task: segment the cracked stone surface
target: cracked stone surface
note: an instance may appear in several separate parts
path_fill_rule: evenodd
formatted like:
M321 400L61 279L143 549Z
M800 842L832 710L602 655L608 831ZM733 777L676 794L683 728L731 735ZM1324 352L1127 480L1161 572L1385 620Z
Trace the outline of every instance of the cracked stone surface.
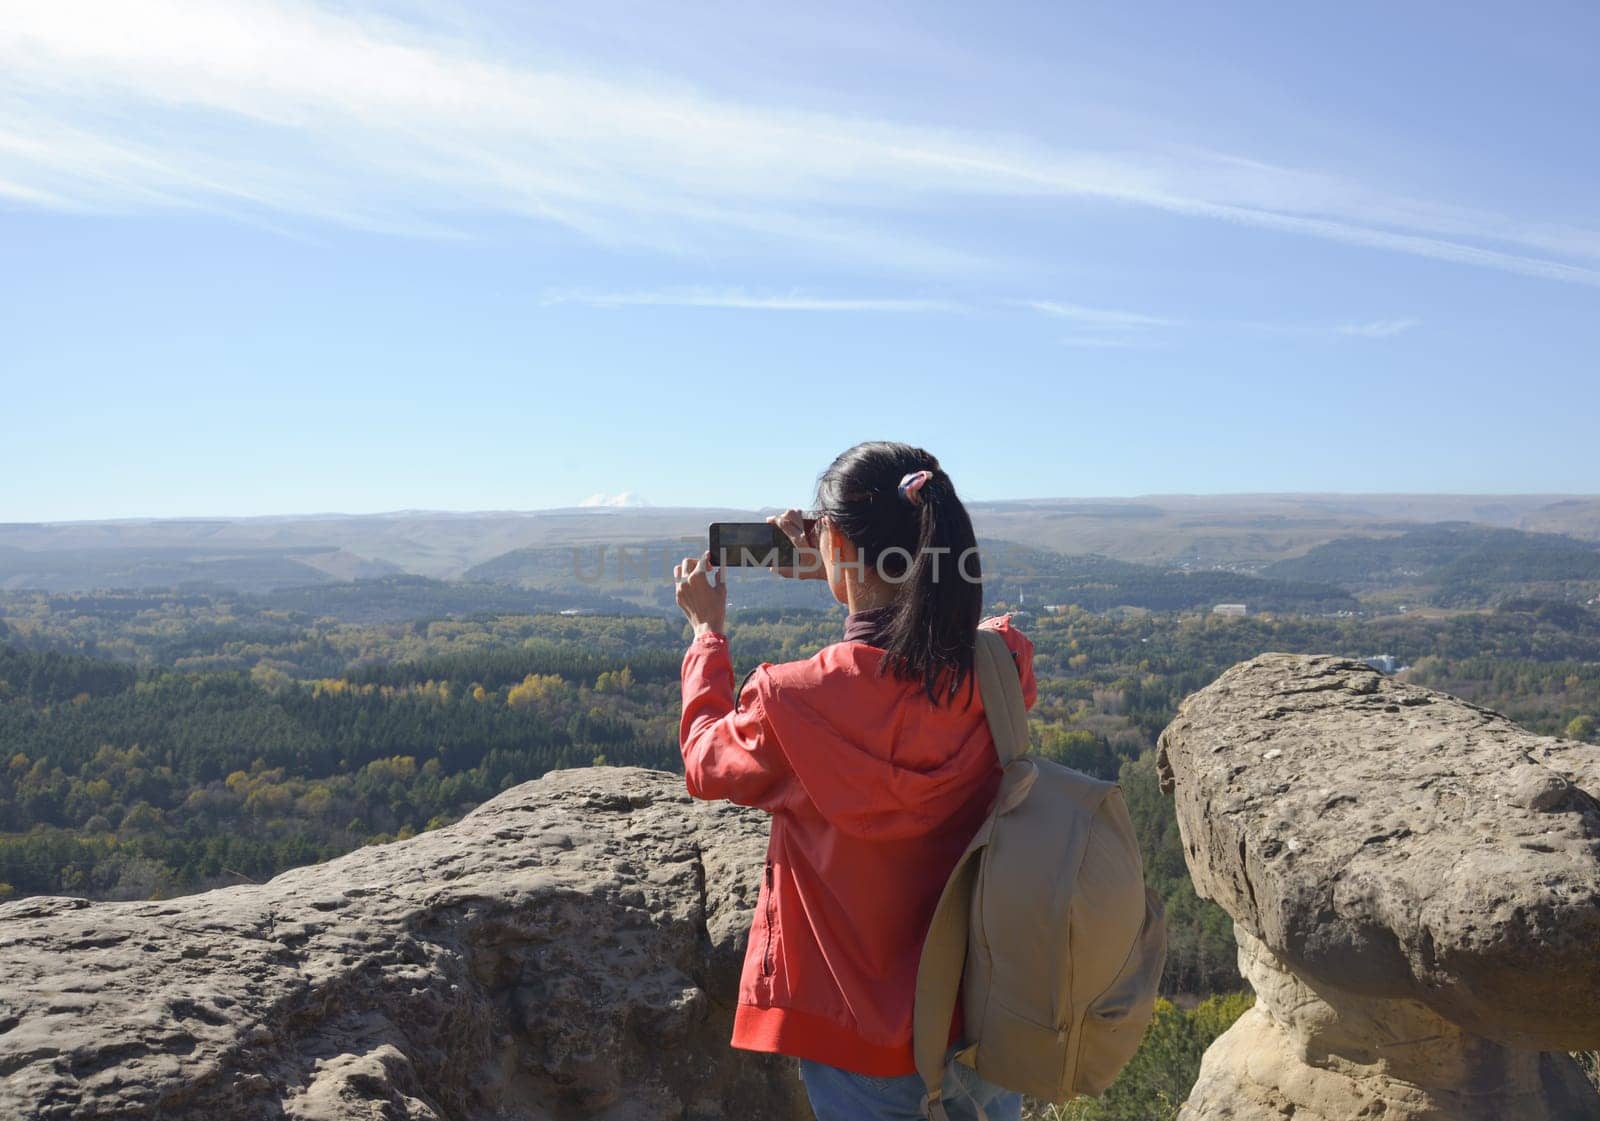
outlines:
M739 967L765 853L768 820L759 812L689 799L679 776L631 767L564 770L506 791L450 827L245 885L160 902L92 903L79 899L33 896L0 907L0 1118L19 1121L74 1118L337 1121L526 1121L567 1118L809 1118L792 1061L732 1050L728 1045Z
M1242 972L1257 992L1257 1006L1212 1045L1182 1121L1385 1118L1389 1121L1600 1120L1600 1100L1565 1051L1600 1049L1600 747L1534 735L1494 712L1383 675L1364 664L1331 657L1266 654L1235 667L1184 703L1158 745L1163 789L1173 794L1187 859L1198 894L1216 901L1234 917Z

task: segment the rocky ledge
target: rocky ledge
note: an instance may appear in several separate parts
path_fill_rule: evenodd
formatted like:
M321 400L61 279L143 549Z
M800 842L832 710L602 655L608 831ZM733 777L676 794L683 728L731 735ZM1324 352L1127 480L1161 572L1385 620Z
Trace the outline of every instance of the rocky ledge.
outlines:
M628 767L562 771L506 791L451 827L285 873L272 880L167 901L92 904L80 899L35 897L0 906L0 1117L13 1121L73 1118L338 1121L516 1121L558 1118L808 1118L793 1064L728 1048L739 964L764 858L767 824L761 813L690 800L679 776Z
M1600 1118L1600 1099L1566 1051L1600 1049L1600 747L1532 735L1496 713L1386 676L1363 664L1337 658L1267 654L1241 664L1186 701L1159 741L1163 787L1173 795L1195 889L1234 916L1242 971L1255 989L1258 1003L1208 1050L1181 1121L1341 1121L1381 1117L1388 1121L1589 1121Z

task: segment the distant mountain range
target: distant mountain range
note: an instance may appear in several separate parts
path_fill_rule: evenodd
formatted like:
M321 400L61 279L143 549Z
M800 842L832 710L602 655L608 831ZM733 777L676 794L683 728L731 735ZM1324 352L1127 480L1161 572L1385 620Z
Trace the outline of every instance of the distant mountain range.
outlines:
M1417 584L1443 604L1486 602L1505 588L1538 585L1572 595L1600 582L1600 496L1259 495L1024 500L968 504L990 556L1009 555L1013 571L991 566L992 594L1100 606L1193 606L1213 600L1249 602L1282 610L1341 610L1359 596ZM549 603L671 608L669 572L673 558L700 551L711 520L756 520L776 510L609 506L521 512L441 512L0 524L0 590L192 587L257 592L404 576L489 583L544 592ZM774 581L763 573L734 587L735 598L752 607L810 604L820 589Z

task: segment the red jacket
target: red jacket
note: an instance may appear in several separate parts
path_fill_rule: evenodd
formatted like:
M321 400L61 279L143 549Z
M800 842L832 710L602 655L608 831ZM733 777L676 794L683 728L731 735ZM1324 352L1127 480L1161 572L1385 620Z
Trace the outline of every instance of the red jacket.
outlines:
M917 684L876 673L883 650L859 641L836 642L806 661L762 665L750 675L735 703L733 670L725 637L709 633L693 640L683 660L680 743L690 795L762 808L773 815L767 857L741 976L732 1042L736 1048L788 1054L883 1078L913 1073L912 1016L916 973L924 934L949 872L986 815L999 785L1000 768L981 704L963 688L954 701L935 706ZM1031 642L1004 617L983 623L1001 632L1016 658L1028 707L1036 698Z

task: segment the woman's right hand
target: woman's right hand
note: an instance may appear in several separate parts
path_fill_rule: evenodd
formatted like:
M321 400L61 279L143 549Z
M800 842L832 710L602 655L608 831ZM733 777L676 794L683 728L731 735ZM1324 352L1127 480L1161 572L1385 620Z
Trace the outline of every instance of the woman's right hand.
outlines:
M817 543L806 536L803 514L799 509L789 509L779 516L767 516L766 521L770 524L775 524L789 539L795 550L796 564L792 566L770 566L768 570L786 578L807 579L826 579L826 574Z

